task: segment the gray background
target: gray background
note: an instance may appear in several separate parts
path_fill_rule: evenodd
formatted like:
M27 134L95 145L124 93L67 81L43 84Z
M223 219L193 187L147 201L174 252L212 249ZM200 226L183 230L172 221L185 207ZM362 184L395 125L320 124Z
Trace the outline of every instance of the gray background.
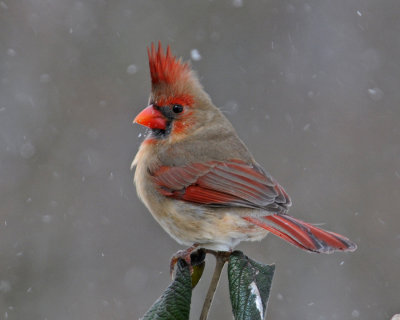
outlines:
M258 161L284 185L294 200L293 215L310 222L326 223L325 227L348 236L358 243L359 249L354 254L314 255L301 251L272 236L259 243L241 244L238 248L259 261L278 264L267 319L388 319L400 310L399 264L400 260L400 66L400 5L398 0L216 1L95 1L1 0L0 9L0 319L138 319L169 284L168 265L170 256L181 247L166 234L137 199L129 166L143 137L144 129L130 122L146 103L150 86L146 49L150 42L159 40L172 46L173 52L190 60L191 50L197 49L202 59L192 63L206 89L231 121ZM211 319L231 319L227 282L224 275L211 312ZM192 316L197 319L214 262L210 256L205 277L194 293Z

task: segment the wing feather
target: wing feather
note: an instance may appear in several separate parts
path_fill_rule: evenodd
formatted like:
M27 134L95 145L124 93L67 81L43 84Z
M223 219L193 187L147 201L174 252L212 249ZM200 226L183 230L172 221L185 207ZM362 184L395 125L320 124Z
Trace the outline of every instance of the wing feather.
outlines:
M263 209L274 212L286 212L291 203L290 197L271 175L267 174L258 164L249 164L240 160L235 159L224 162L220 161L212 161L205 163L192 163L185 166L168 167L164 165L152 173L155 182L158 186L161 193L166 196L185 201L212 206L231 206Z

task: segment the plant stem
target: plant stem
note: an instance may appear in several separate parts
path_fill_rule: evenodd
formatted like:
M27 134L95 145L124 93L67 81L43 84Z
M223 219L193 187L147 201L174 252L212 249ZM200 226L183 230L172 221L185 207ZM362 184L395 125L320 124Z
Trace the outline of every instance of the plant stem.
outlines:
M216 259L216 263L212 279L205 299L202 310L199 320L206 320L208 316L209 310L211 306L214 295L220 278L221 273L223 269L225 262L228 260L231 253L229 252L218 251L218 252L211 250L206 250L206 253L210 253L214 255Z

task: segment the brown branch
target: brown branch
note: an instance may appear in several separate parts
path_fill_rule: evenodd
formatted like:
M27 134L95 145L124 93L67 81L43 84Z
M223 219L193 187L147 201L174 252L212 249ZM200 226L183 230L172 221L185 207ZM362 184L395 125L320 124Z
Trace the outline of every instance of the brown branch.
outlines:
M210 253L216 257L216 263L212 279L205 299L199 320L206 320L208 316L209 310L211 306L216 289L219 282L220 276L223 269L224 265L229 258L231 252L217 251L209 250L205 249L206 253Z

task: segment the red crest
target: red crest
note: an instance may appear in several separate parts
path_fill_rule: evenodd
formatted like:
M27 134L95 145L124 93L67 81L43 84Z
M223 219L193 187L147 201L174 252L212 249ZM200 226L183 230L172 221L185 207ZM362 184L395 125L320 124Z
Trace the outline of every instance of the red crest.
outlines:
M183 62L172 55L169 46L167 47L166 54L164 54L160 41L159 41L157 50L156 50L153 42L151 45L151 49L147 48L148 52L149 62L152 84L165 83L170 84L182 79L188 77L190 73L190 68L188 64Z

